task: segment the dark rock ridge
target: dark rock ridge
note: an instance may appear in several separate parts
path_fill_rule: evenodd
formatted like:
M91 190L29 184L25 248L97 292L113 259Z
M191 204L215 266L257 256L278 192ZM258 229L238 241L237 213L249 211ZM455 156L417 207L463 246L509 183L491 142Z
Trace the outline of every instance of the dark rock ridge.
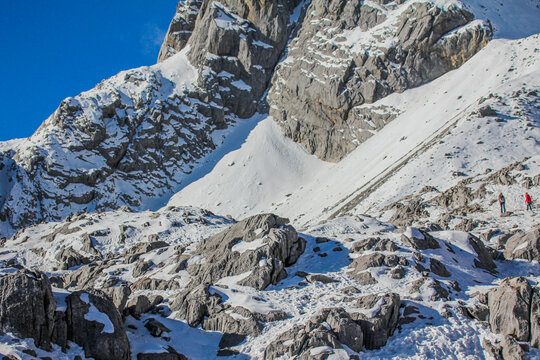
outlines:
M53 296L49 280L43 273L26 271L21 271L15 274L5 276L0 278L0 330L3 332L12 332L23 337L33 338L37 346L50 347L50 344L53 339L54 325L54 315L56 307L56 303Z
M51 343L57 344L65 348L68 341L73 341L84 349L86 356L99 360L126 360L130 358L130 347L120 313L109 297L99 290L78 291L70 294L65 298L65 309L58 306L52 291L51 284L45 274L24 269L12 274L0 277L0 329L4 332L12 332L23 338L33 338L36 345L46 349L51 349Z
M313 0L310 5L298 34L288 48L288 56L277 68L269 95L270 113L281 126L285 134L302 145L310 152L325 160L334 161L340 160L374 132L392 120L392 111L382 111L388 115L380 116L381 111L359 105L372 103L393 92L397 92L426 83L461 65L487 44L492 35L490 27L480 23L470 23L474 18L473 14L453 6L442 8L430 3L414 3L398 1L379 1L376 6L365 1ZM352 44L348 39L361 36L366 39L360 44ZM395 21L394 12L401 7L407 7ZM391 27L383 32L377 26L386 22ZM393 38L394 46L382 45L388 38Z
M275 284L287 276L285 267L294 264L305 249L305 239L299 238L293 226L287 225L289 219L283 219L271 214L264 214L250 217L231 226L222 232L204 241L192 255L205 257L202 263L188 265L187 270L192 277L191 284L199 284L203 283L212 284L225 277L241 275L250 272L250 274L239 282L240 285L249 286L262 290L271 284Z

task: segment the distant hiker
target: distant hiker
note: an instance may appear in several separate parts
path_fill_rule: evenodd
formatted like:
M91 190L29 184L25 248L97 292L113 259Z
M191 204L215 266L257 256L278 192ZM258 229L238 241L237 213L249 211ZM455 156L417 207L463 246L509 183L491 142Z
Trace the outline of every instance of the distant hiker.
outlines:
M525 193L525 197L526 207L527 205L526 210L530 210L531 212L533 211L532 206L532 201L531 196L527 193Z
M501 191L498 197L498 200L500 204L500 207L501 215L505 213L506 212L505 203L505 198Z

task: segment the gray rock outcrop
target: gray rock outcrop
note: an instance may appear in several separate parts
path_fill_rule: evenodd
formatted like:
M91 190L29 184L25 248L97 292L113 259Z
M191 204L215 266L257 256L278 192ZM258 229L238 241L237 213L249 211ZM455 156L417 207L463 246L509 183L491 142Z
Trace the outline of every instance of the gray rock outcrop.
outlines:
M471 246L476 253L478 258L474 260L475 266L489 271L494 272L496 268L496 264L493 262L493 258L492 256L482 241L476 237L469 234L469 238L468 241Z
M176 295L170 306L176 318L186 320L191 327L202 325L204 329L224 332L224 343L234 342L248 335L258 336L262 329L262 322L278 320L283 318L283 314L273 313L263 316L239 307L232 308L224 304L221 294L210 286L218 283L221 279L232 276L245 275L236 284L263 290L270 284L275 284L287 275L285 267L294 264L305 249L306 244L304 239L298 237L296 231L287 224L288 220L269 214L263 214L250 217L233 225L221 232L207 239L194 251L186 269L191 276L191 280L187 287Z
M399 295L395 293L389 293L385 294L380 294L366 295L359 298L354 305L358 308L371 310L369 313L355 312L350 316L361 326L363 334L365 349L377 349L385 345L388 339L394 332L398 324L399 318L399 309L401 304Z
M49 279L42 273L23 269L13 274L0 277L0 330L4 332L12 332L23 338L33 338L36 345L47 350L51 348L51 342L66 348L68 341L73 341L84 349L85 355L100 360L127 360L130 356L130 346L119 311L109 297L99 290L79 291L69 294L65 299L66 305L65 309L57 309Z
M499 286L488 293L489 321L490 327L493 332L511 336L520 341L530 341L530 329L531 301L533 290L526 278L519 277L517 278L507 278L503 280Z
M536 228L525 233L517 233L508 239L505 247L504 254L505 258L510 259L523 259L531 261L534 260L540 262L540 228Z
M147 296L143 295L138 295L130 300L127 304L126 309L130 315L137 317L144 313L150 311L153 305L152 304L149 300Z
M310 359L310 354L309 350L316 347L325 346L335 349L341 349L343 344L355 351L361 351L363 347L363 336L362 329L343 308L328 308L322 310L305 324L293 328L281 334L271 343L266 348L264 354L264 359L275 359L281 356L289 358L297 357L300 359Z
M208 285L201 284L193 289L184 290L176 296L170 307L172 311L177 311L176 317L180 319L186 320L191 327L197 327L204 319L212 314L216 314L224 310L224 306L222 304L222 298L217 294L210 294Z
M375 131L384 126L393 116L381 119L375 114L382 112L359 105L372 103L391 93L420 85L460 66L488 43L491 37L491 29L487 25L469 24L475 16L462 8L452 7L443 9L430 3L412 3L397 1L380 2L375 6L360 0L348 1L313 0L309 6L301 28L289 47L287 57L277 68L269 95L272 115L288 137L300 143L311 153L325 160L336 161L341 159ZM387 14L398 6L404 7L398 22L387 27L390 34L370 33L374 28L387 20ZM360 45L347 39L363 32L370 39ZM376 45L389 36L395 38L395 45L390 47Z
M58 269L62 270L66 270L70 268L84 264L88 264L91 260L77 252L70 247L67 247L62 250L58 252L55 258L59 263Z
M131 293L131 289L128 285L124 284L120 284L109 287L103 287L101 290L111 299L118 310L121 314L124 311L127 301Z
M257 289L265 289L269 284L274 284L286 277L285 267L294 264L305 249L306 244L305 240L299 237L293 227L287 224L288 220L269 214L253 216L235 224L218 234L204 241L192 255L202 257L205 261L187 266L187 271L192 277L192 284L213 284L224 277L240 275L250 272L239 284L253 287Z
M386 266L391 268L395 267L399 265L408 265L408 261L406 258L393 254L387 255L379 253L370 253L372 254L363 255L358 257L354 259L349 268L357 272L363 271L373 267Z
M451 274L444 265L439 260L432 258L430 258L430 271L435 274L442 277L449 277L452 275Z
M177 5L176 12L170 24L164 41L161 47L158 57L158 62L161 62L180 51L184 48L192 34L199 11L203 1L201 0L189 0L185 1L180 1Z
M398 247L392 240L383 238L369 238L354 243L351 248L351 252L361 252L369 250L376 251L388 251L392 252L398 250Z
M56 302L52 292L50 283L46 275L40 272L35 272L27 270L21 270L13 274L4 276L0 278L0 330L3 332L12 332L23 338L32 338L37 346L49 348L52 340L54 328L54 314L56 307Z
M436 249L441 248L437 240L433 238L430 234L421 230L414 228L410 228L410 236L403 234L401 238L401 241L411 246L413 249L418 250Z
M534 348L540 349L540 289L537 285L537 287L533 289L533 294L531 299L530 320L530 330L531 336L530 340L531 346L536 347Z
M66 299L67 306L66 315L68 338L78 344L84 349L86 356L91 357L97 360L126 360L130 358L130 346L122 320L120 313L109 298L103 292L96 290L91 290L87 291L77 291L69 295Z

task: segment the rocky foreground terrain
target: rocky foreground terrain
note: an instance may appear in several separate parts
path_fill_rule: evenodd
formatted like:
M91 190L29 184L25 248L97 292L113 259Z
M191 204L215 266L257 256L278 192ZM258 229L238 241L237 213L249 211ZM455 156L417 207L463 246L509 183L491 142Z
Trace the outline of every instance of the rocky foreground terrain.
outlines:
M540 154L540 6L536 0L494 3L486 0L330 1L186 0L179 3L155 65L125 71L74 97L66 99L30 138L0 143L0 359L24 359L540 359ZM497 199L501 191L507 199L507 212L501 215ZM534 211L525 211L524 192L532 195Z

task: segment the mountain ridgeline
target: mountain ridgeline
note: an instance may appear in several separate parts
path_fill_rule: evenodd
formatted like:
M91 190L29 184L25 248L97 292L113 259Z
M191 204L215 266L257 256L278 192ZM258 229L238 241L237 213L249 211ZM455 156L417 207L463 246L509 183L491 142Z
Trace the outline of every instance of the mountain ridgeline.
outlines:
M460 66L486 45L493 35L490 24L476 19L472 13L457 5L439 6L431 2L415 1L315 0L311 1L259 0L180 0L159 55L157 65L125 71L98 84L95 88L63 101L58 108L31 137L0 154L1 187L0 192L0 236L10 236L19 229L39 222L62 219L77 212L110 210L125 206L138 210L155 207L183 187L186 177L201 165L201 160L220 145L230 128L258 113L271 115L286 135L323 160L339 161L396 116L391 109L377 111L363 109L360 105L374 102L388 95L424 84Z

